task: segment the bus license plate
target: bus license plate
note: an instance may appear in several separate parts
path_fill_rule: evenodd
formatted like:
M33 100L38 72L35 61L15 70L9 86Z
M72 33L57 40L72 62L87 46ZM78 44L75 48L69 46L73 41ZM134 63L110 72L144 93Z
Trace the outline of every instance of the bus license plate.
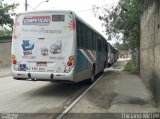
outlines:
M46 70L47 72L46 67L31 67L31 69L29 70L36 72L46 72Z

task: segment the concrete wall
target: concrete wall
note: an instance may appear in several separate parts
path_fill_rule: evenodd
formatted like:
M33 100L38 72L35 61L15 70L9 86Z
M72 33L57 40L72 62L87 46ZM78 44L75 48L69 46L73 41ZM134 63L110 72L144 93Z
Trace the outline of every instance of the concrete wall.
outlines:
M145 80L147 84L151 89L157 102L160 102L160 1L158 0L152 0L152 3L148 3L148 0L146 0L146 2L144 5L144 10L141 17L141 36L140 55L140 72L142 76Z
M12 64L11 63L11 42L6 42L8 43L0 43L0 66L4 66Z

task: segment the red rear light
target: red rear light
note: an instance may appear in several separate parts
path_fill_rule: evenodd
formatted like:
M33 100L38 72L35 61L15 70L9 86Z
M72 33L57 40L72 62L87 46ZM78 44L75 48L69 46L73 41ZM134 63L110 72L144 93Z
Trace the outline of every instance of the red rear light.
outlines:
M72 61L68 61L67 64L68 66L72 66Z
M16 56L14 55L12 55L12 60L16 60Z
M75 60L74 59L74 56L70 56L69 59L71 61Z
M17 64L17 61L15 60L14 59L12 63L14 64Z

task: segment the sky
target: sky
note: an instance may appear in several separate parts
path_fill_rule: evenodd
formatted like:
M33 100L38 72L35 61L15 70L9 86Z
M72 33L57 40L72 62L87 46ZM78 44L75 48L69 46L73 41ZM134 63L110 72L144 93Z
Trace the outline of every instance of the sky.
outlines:
M43 2L46 0L27 0L28 6L28 11L41 10L72 10L79 16L94 28L98 31L105 37L107 37L103 31L106 29L100 25L103 23L97 18L95 16L92 10L94 4L95 5L101 7L105 5L105 4L108 5L108 6L118 4L116 3L120 0L49 0L49 2ZM25 0L5 0L6 2L11 3L19 3L19 5L17 9L15 11L16 13L20 13L25 11L25 6L24 8ZM113 44L116 41L114 40L110 42Z

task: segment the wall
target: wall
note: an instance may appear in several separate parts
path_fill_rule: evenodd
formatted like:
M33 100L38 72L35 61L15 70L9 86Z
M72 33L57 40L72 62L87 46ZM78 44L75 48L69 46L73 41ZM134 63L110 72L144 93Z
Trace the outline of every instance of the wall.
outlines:
M152 2L150 4L148 0L146 0L146 2L144 5L144 9L141 18L141 35L140 54L140 71L141 75L145 80L145 81L152 91L155 99L158 102L156 103L160 102L160 1L158 0L152 0Z
M11 42L6 42L8 43L0 43L0 64L1 68L2 66L6 66L7 64L7 66L11 64Z

